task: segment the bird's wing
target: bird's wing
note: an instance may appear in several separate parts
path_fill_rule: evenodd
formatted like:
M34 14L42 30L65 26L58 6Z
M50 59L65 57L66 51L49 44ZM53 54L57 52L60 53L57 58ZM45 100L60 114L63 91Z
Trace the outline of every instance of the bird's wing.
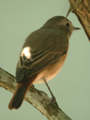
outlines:
M23 48L27 46L29 46L31 49L31 58L29 59L23 59L23 56L21 59L22 66L23 66L28 69L29 69L29 75L35 74L39 72L49 65L54 63L58 61L62 55L63 56L65 53L66 55L66 49L64 52L62 49L58 52L56 48L56 40L54 40L59 38L55 35L49 32L49 34L45 31L40 31L42 32L37 32L33 33L30 37L29 36L25 43L23 47Z

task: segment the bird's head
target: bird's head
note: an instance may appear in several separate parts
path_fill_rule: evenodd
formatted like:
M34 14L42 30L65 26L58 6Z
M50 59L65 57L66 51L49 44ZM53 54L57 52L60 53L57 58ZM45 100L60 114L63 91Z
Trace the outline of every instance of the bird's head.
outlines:
M44 27L52 28L56 29L54 28L59 29L61 29L59 30L63 32L61 33L66 32L70 35L71 35L71 34L74 30L78 30L81 28L75 27L73 26L72 22L65 17L63 16L56 16L54 17L53 17L47 21L44 25Z

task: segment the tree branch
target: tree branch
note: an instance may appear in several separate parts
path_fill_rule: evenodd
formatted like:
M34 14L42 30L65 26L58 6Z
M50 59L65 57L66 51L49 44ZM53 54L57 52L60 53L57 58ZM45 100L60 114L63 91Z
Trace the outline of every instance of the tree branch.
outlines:
M38 90L33 86L30 90L26 95L25 100L31 104L45 116L49 119L47 120L70 120L72 119L68 117L59 107L57 103L52 104L51 99L45 92ZM14 92L16 90L16 86L15 77L1 68L0 69L0 86L6 89L11 92Z
M72 11L77 17L83 27L86 34L90 42L90 0L69 0L70 6L71 9L68 10L72 10Z

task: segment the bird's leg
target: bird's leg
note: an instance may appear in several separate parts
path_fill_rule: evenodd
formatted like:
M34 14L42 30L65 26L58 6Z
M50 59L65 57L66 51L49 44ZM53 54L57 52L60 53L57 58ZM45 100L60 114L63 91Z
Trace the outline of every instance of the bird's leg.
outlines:
M51 90L45 78L43 78L44 82L48 89L52 97L52 102L55 102L56 104L56 99Z

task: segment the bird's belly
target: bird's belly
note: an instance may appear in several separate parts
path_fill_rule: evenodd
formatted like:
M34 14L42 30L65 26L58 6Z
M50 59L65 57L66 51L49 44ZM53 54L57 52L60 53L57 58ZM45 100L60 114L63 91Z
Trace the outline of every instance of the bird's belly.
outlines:
M39 73L33 82L33 84L37 84L35 83L39 84L37 83L43 83L44 82L43 79L44 78L48 81L55 77L59 71L60 71L62 66L64 63L64 61L66 57L66 55L65 55L63 56L62 56L58 62L54 64L48 66Z

